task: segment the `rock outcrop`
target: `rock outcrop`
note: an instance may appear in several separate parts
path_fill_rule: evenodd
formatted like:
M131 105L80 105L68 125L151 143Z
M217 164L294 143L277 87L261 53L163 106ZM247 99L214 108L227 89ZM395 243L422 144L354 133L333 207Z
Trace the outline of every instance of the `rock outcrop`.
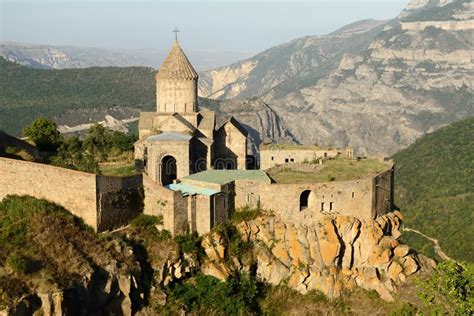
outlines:
M202 243L208 257L203 264L202 272L223 280L240 269L249 271L254 267L257 277L273 285L285 284L303 294L316 288L332 298L339 297L342 291L360 287L377 291L383 299L391 301L399 285L421 268L421 262L417 255L407 246L399 243L397 239L400 235L401 213L397 211L383 216L375 220L363 221L353 217L342 216L326 217L313 227L302 224L285 223L275 217L262 217L238 224L237 228L244 241L253 243L253 261L244 263L234 260L230 263L225 257L226 245L221 235L214 233L204 238Z

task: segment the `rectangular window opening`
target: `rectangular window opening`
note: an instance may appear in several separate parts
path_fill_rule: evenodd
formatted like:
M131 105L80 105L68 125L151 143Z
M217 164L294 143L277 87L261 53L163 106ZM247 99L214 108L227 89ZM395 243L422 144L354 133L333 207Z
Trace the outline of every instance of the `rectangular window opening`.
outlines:
M321 203L321 207L320 211L323 212L324 210L324 202Z
M329 209L331 212L333 209L333 202L330 202Z

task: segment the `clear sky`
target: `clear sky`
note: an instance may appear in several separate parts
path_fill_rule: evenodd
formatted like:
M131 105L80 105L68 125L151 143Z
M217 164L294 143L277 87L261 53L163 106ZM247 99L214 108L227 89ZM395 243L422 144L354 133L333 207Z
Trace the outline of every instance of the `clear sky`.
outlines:
M169 48L173 36L172 29L176 26L181 30L179 37L183 47L196 50L235 51L257 52L301 36L325 34L354 21L365 19L388 19L397 16L406 4L408 0L378 0L366 1L362 0L302 1L251 1L237 0L191 1L93 0L0 0L1 42L22 42L42 44L84 46L111 48Z

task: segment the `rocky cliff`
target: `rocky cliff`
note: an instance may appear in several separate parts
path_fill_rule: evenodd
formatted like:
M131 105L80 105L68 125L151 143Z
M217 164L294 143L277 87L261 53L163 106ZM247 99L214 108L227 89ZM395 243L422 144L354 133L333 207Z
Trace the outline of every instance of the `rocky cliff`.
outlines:
M282 90L300 87L316 81L337 66L338 60L346 53L354 53L365 49L384 23L384 21L364 20L347 26L331 34L323 36L312 36L296 39L290 42L269 49L249 59L216 69L200 73L199 92L200 96L215 99L250 98L259 96L271 89L283 84Z
M248 271L254 270L258 278L275 286L283 284L302 293L315 289L319 290L332 298L338 297L345 291L360 287L377 291L382 299L391 301L398 286L410 276L420 270L422 266L429 269L434 262L420 258L406 245L400 244L398 240L402 216L399 211L382 216L376 220L362 221L352 217L343 216L327 217L314 226L284 222L275 217L262 217L238 224L237 228L245 242L250 242L253 246L251 253L229 259L230 246L223 235L217 231L204 238L202 244L208 257L200 268L204 273L223 279L241 269Z
M306 144L353 146L358 154L391 154L405 147L424 134L454 121L474 115L472 96L473 85L472 58L473 36L472 4L463 0L451 1L435 1L411 3L397 19L365 29L358 33L352 31L346 39L355 50L324 50L323 42L339 43L346 31L324 38L305 38L272 49L242 63L241 75L228 77L220 75L230 71L235 74L239 64L204 73L201 94L218 99L234 97L259 97L275 111L296 141ZM281 74L276 66L257 72L259 64L274 65L283 60L287 66ZM321 56L321 52L326 52L327 64L308 61ZM210 89L209 78L216 78L215 90ZM292 51L288 56L285 51ZM313 50L317 47L319 54Z

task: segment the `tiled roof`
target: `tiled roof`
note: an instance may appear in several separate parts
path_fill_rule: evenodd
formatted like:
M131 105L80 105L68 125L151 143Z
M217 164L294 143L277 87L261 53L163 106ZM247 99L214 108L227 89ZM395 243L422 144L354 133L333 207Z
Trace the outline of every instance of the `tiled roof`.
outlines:
M214 130L215 126L215 112L213 111L203 111L199 113L202 115L202 118L199 124L198 128L201 130Z
M221 184L225 184L237 180L250 180L255 181L272 182L268 176L264 171L258 170L209 170L190 175L182 178L183 183L187 179L196 181L212 183Z
M227 120L223 122L223 123L218 129L218 130L222 128L227 124L230 123L238 129L243 135L247 136L248 134L248 132L246 128L242 126L240 122L232 116L230 116Z
M198 77L198 75L191 64L180 46L177 41L175 41L167 57L161 66L159 70L156 75L156 79L173 79L196 80Z
M153 127L153 120L155 112L141 112L140 115L138 127L139 130L148 129L152 129Z

